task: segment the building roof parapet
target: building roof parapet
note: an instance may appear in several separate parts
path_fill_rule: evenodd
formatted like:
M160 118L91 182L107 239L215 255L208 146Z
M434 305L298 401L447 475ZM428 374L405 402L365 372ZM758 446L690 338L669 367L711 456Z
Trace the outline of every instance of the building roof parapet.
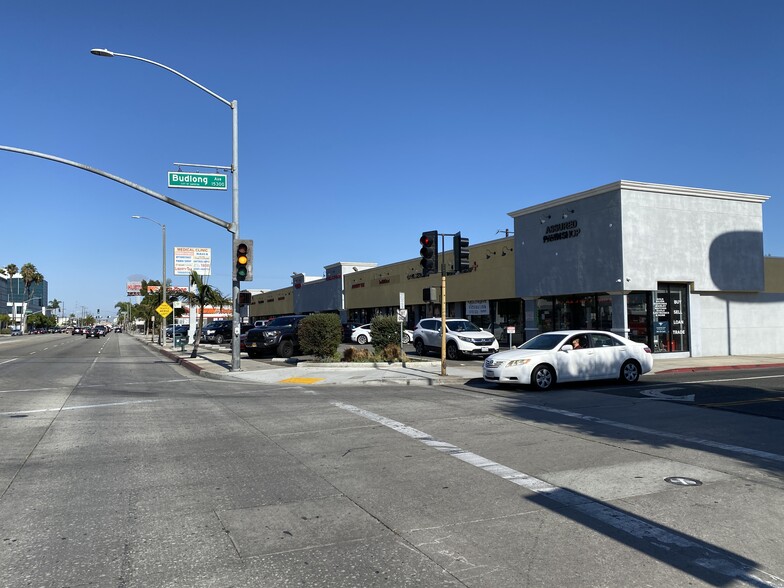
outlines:
M708 189L659 184L622 180L621 180L540 204L507 213L512 218L535 213L583 199L617 190L621 190L645 192L662 192L675 195L743 201L753 203L763 203L771 196Z

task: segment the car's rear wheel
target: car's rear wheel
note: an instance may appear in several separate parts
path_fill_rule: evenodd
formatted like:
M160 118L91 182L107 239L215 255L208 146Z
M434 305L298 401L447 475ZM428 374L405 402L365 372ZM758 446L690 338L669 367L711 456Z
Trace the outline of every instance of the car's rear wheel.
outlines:
M556 378L555 373L552 367L548 365L541 365L536 368L532 374L531 383L536 389L543 391L549 390L554 385Z
M459 359L460 353L457 344L453 342L448 342L446 349L446 355L448 359L453 360Z
M638 381L641 373L640 365L634 360L628 360L621 366L620 377L621 381L628 384L633 384Z
M415 342L415 348L417 355L422 356L426 354L425 346L422 340L423 339L417 339Z
M292 340L284 340L279 343L277 350L278 355L283 358L289 358L293 356L294 352L294 346Z
M357 343L361 345L363 345L367 344L368 340L367 336L363 335L359 335L357 338Z
M402 341L405 345L406 344L410 343L410 336L406 333L404 332L402 339Z

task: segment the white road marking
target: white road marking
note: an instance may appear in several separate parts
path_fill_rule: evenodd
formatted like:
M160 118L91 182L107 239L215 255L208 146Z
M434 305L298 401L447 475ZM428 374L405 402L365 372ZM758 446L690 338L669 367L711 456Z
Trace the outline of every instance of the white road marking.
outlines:
M87 405L83 405L58 408L38 409L26 411L17 411L0 413L0 416L7 416L23 414L30 414L50 412L56 412L72 410L79 410L97 408L120 406L136 404L157 402L157 400L140 400L136 401L132 401Z
M679 396L668 395L663 392L667 391L678 390L681 388L667 388L665 389L656 389L640 390L639 393L651 399L687 402L694 402L695 398L694 394Z
M337 407L385 426L397 432L419 441L426 445L550 499L562 505L576 510L620 531L667 551L677 549L693 563L718 574L756 585L779 587L784 587L784 579L765 572L734 558L711 545L646 521L580 494L551 484L545 481L507 467L443 441L438 440L423 432L401 423L355 406L339 402L331 402Z
M725 382L744 381L749 380L758 380L769 379L784 378L784 374L780 375L755 376L736 378L718 379L697 381L693 381L687 382L691 384L720 383Z
M17 360L19 358L11 358L13 359L9 359L2 362L0 362L0 365L12 362Z

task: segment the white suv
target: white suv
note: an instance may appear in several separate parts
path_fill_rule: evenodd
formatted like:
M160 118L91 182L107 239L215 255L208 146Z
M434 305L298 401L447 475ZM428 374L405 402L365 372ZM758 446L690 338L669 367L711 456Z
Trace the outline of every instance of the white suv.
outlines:
M493 334L480 328L467 319L446 319L446 356L450 359L458 359L461 355L478 356L487 356L498 351L500 346ZM435 318L421 319L414 330L413 341L418 355L423 356L429 351L441 351L441 318Z

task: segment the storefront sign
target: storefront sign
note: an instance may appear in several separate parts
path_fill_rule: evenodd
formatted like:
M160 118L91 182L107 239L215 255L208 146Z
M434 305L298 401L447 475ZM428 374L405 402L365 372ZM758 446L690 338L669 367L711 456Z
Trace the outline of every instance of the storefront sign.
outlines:
M576 220L572 220L547 226L542 242L545 243L578 237L581 231Z
M489 300L481 300L477 301L466 301L466 316L481 316L490 314L489 305Z

